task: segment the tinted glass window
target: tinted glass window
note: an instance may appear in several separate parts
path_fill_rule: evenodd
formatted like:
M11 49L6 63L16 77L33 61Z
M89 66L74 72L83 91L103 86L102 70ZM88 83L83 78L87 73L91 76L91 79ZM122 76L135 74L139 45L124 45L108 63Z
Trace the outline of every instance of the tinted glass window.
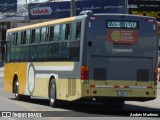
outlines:
M75 22L73 23L69 23L60 25L56 25L48 27L39 28L31 30L27 30L22 32L13 33L11 37L12 40L14 45L18 45L25 44L27 45L11 47L10 50L9 55L9 61L16 61L14 62L22 61L26 61L30 62L35 61L79 61L80 51L80 41L81 23L79 22ZM44 44L39 43L49 41L54 41L48 44L46 43ZM29 44L31 43L37 43L35 44ZM77 40L75 41L70 41L72 40Z
M26 44L29 44L30 42L30 38L31 34L30 36L30 30L27 30L26 33Z
M40 41L40 29L38 27L35 31L35 43L39 43Z
M71 33L71 40L75 40L76 38L76 29L77 23L75 21L73 24L72 22Z
M18 32L17 43L17 45L20 45L21 44L22 32Z
M35 30L30 31L32 32L31 35L31 43L34 43L35 41Z
M59 57L59 43L51 43L53 44L49 44L49 45L48 48L49 46L48 53L48 60L57 60Z
M13 40L13 44L16 45L17 45L17 34L19 33L14 33Z
M23 51L23 55L22 60L25 61L29 61L29 57L30 59L29 54L29 46L24 46L22 47Z
M30 61L38 61L39 55L39 45L34 45L30 46Z
M54 30L54 40L56 41L60 39L60 25L55 25Z
M14 49L15 48L11 47L9 56L9 60L10 62L14 61Z
M80 39L81 31L81 22L77 22L76 31L76 39Z
M23 31L22 38L22 43L20 44L26 44L26 31Z
M71 28L71 24L66 24L65 27L65 40L70 40Z
M48 44L43 44L45 45L40 45L39 48L39 60L41 61L45 60L43 61L46 61L48 56L47 57L48 49ZM52 54L53 54L53 53L52 52Z
M50 26L50 34L49 41L53 41L54 39L54 26Z
M46 42L48 38L48 29L49 28L45 27L41 29L41 42Z

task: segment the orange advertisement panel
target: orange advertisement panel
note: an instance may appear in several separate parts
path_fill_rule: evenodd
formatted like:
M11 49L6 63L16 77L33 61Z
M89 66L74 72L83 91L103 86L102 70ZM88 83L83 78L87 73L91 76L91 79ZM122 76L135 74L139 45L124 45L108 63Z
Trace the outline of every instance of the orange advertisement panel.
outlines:
M114 43L137 43L138 37L138 31L136 30L122 29L108 29L107 32L107 40L108 40Z

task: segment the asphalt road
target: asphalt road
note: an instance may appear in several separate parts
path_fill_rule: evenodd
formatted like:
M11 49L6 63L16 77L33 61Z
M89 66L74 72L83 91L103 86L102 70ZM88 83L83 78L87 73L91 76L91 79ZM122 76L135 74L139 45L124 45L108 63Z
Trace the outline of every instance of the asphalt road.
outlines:
M76 116L76 120L81 119L79 120L86 119L91 119L98 120L110 118L115 119L122 120L131 119L129 120L135 119L135 117L129 115L139 115L139 117L136 117L137 120L140 116L140 120L141 119L149 120L151 117L145 117L141 117L141 115L150 114L150 113L155 114L159 111L160 114L160 83L159 86L157 99L151 101L143 102L138 102L134 101L130 102L126 101L123 109L119 110L111 106L109 107L105 107L100 103L89 102L85 102L78 104L70 103L66 102L56 108L51 108L49 105L48 99L37 98L33 98L29 100L19 101L15 100L14 98L14 94L6 93L4 93L3 88L3 78L0 78L0 116L2 116L2 112L11 112L12 116L15 116L11 118L4 117L6 118L0 118L0 119L11 120L17 120L17 119L21 120L22 118L17 118L16 115L18 115L18 112L21 117L30 116L34 114L35 112L38 117L43 116L43 118L35 118L33 117L29 118L30 120L49 119L53 119L53 117L56 117L56 120L58 119L62 120L75 119ZM152 117L152 120L153 119L157 119L158 120L160 117ZM27 119L28 118L23 118L25 119Z

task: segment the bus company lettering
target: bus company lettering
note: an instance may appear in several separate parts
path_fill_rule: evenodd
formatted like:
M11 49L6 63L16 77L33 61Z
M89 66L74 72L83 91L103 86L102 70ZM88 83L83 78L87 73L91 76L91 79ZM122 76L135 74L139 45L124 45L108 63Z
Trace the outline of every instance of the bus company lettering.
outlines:
M115 49L115 48L111 51L115 52L119 52L128 53L132 53L134 51L131 49Z
M31 9L30 12L32 15L50 15L52 13L52 9L49 7L38 7Z
M138 15L150 16L158 18L160 18L160 11L155 12L157 11L131 11L131 14Z

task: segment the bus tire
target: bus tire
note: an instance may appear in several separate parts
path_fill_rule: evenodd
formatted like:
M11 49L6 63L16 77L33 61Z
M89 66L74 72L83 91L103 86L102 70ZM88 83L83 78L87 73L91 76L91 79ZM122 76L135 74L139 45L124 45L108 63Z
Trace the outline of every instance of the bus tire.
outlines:
M29 100L30 98L30 96L24 95L20 95L19 92L19 84L18 79L19 78L15 77L14 82L14 87L13 91L15 94L15 99L18 100Z
M18 79L19 78L15 77L14 82L14 86L13 91L15 94L15 98L16 100L20 100L21 98L21 96L19 94L19 86Z
M49 98L50 106L53 107L57 107L58 105L58 100L56 98L56 86L55 79L53 78L51 78L51 80L49 84Z

